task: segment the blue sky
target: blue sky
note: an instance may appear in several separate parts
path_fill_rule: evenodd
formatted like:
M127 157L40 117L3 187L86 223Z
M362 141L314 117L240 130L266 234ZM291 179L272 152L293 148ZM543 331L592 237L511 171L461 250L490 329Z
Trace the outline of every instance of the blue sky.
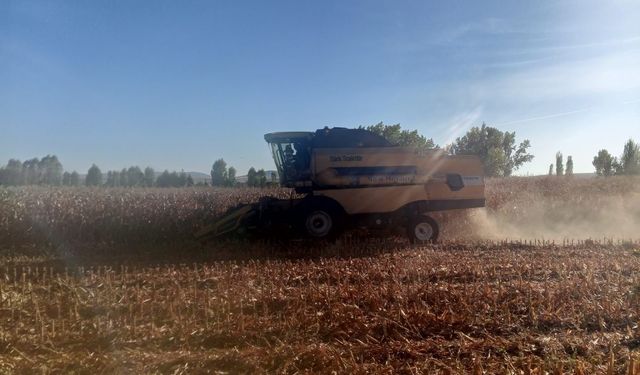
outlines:
M312 130L326 126L358 126L381 122L416 129L443 146L481 122L517 133L518 139L530 139L535 160L522 168L518 174L545 174L557 150L574 157L575 172L592 172L591 160L601 147L618 156L626 139L640 140L640 1L470 1L466 2L386 1L54 1L0 0L0 160L58 154L66 169L84 172L94 161L104 170L136 165L165 169L208 172L214 159L222 157L242 174L251 166L273 169L272 161L262 134L273 131Z

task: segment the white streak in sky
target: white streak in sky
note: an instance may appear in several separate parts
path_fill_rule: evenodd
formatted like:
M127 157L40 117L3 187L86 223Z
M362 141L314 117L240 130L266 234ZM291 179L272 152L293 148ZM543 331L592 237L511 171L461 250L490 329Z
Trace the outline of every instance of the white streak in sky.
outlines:
M514 124L526 122L546 119L566 116L574 114L581 113L593 110L598 107L587 107L585 108L570 111L562 112L540 116L533 117L515 120L499 123L495 125L499 125L497 126ZM623 105L631 104L640 102L640 99L631 100L622 102L620 103Z
M590 108L586 108L575 110L563 112L540 116L521 119L504 122L497 124L497 126L514 124L526 122L546 119L566 116L578 113L580 113L592 110L591 106Z

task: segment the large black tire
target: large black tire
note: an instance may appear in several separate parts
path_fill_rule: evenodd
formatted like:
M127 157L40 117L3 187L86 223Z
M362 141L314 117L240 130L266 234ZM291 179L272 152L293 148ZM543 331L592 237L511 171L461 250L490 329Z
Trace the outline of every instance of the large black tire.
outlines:
M428 216L419 216L409 221L407 229L407 235L411 244L417 244L432 243L438 240L437 239L439 234L439 227L436 221L432 218Z
M303 234L308 238L326 240L332 241L338 238L344 229L344 212L338 204L328 199L316 200L314 199L305 204L302 213L300 223Z

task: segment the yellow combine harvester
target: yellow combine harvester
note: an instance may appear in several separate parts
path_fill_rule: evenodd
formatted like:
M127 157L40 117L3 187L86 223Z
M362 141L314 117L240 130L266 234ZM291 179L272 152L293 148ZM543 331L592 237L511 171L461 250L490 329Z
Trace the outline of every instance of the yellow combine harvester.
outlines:
M364 129L326 128L313 132L286 132L265 134L265 140L270 144L282 186L294 189L303 198L281 199L266 197L256 203L232 209L217 221L199 232L196 237L231 235L293 233L319 239L334 239L346 228L390 229L404 228L411 242L436 241L439 232L438 223L426 214L435 211L481 207L485 206L483 165L477 156L452 156L439 149L430 150L393 146L384 138Z

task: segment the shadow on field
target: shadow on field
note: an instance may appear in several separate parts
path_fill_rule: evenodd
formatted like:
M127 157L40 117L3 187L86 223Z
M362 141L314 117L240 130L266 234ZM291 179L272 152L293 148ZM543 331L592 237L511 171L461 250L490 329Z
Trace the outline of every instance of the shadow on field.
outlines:
M411 245L403 238L396 237L384 238L374 238L346 237L334 243L305 240L273 241L249 241L227 240L203 244L196 241L187 241L159 244L137 244L133 245L76 243L62 246L24 245L17 247L6 248L0 247L0 267L50 267L56 270L75 269L82 267L107 266L116 269L120 267L148 267L174 265L205 264L218 262L275 261L320 261L324 259L348 259L371 258L404 253L411 256L421 252L428 253L446 252L473 253L479 256L487 253L516 252L529 253L541 248L558 250L603 249L618 248L640 254L640 241L600 241L586 240L565 242L543 241L494 241L490 240L472 241L468 240L440 241L436 243L423 245Z
M402 238L384 238L368 239L347 237L334 243L325 241L295 240L279 241L273 240L247 241L231 240L211 241L204 244L196 241L184 241L169 243L123 245L116 243L91 243L81 242L56 245L24 245L0 248L0 266L28 264L44 267L71 267L101 265L154 265L181 264L224 261L273 260L296 260L330 258L356 258L376 256L381 254L397 252L413 248Z

